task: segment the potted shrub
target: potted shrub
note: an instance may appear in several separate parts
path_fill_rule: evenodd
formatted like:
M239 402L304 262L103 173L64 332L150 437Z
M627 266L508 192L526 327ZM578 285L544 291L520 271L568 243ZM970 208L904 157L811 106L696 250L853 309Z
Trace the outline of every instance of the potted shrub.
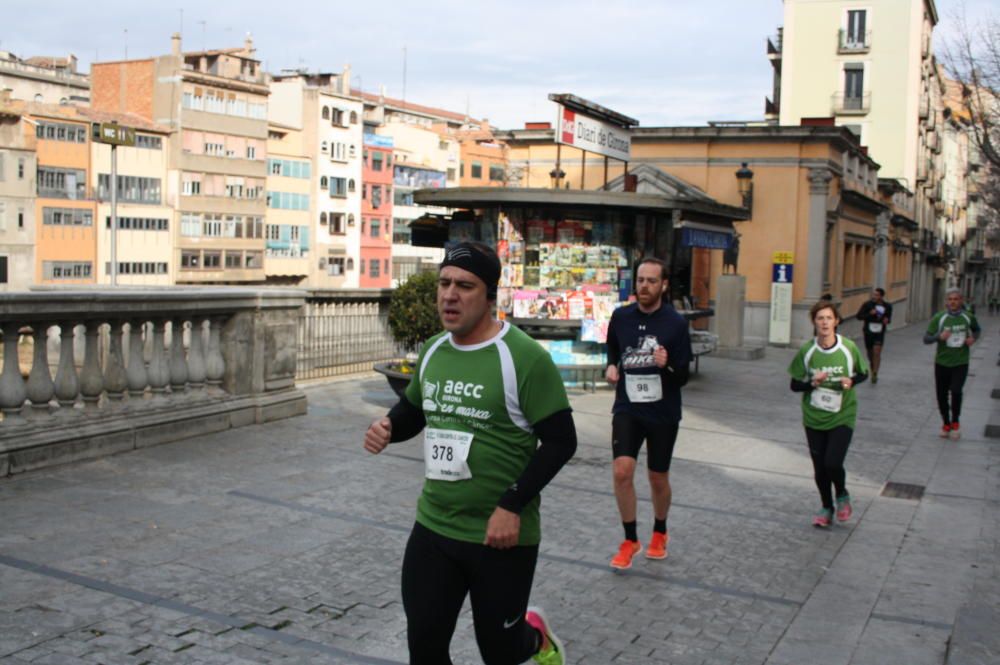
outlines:
M413 275L406 282L395 289L391 297L388 315L388 321L390 332L396 342L409 353L406 360L387 363L376 363L374 370L385 375L394 391L401 396L413 375L416 355L425 341L442 330L436 304L436 297L438 276L436 270Z

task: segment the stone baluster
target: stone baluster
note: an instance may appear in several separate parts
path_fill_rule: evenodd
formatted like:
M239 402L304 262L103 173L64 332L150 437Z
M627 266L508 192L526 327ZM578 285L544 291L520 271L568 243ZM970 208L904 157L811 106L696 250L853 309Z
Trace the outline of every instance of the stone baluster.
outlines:
M23 423L21 410L27 396L27 389L19 367L18 352L19 324L7 322L2 325L4 350L3 361L3 370L0 374L0 408L3 412L5 426Z
M27 383L27 396L31 403L32 409L31 413L33 417L43 417L49 415L51 409L49 403L53 398L55 389L48 362L48 324L41 323L33 326L33 361Z
M99 406L99 401L104 389L104 381L101 370L98 355L98 345L100 328L101 324L97 321L90 321L85 324L85 344L84 361L80 376L80 389L83 400L85 413L94 414Z
M104 385L109 399L120 406L128 386L128 380L124 364L122 344L123 328L123 321L117 319L110 324L108 353L106 359L104 373Z
M132 320L129 324L129 344L128 363L126 371L130 402L137 404L143 399L148 381L143 348L144 347L142 334L143 330L143 323L139 320Z
M222 383L225 371L225 362L221 350L220 336L223 319L219 317L209 317L209 337L206 361L206 381L208 385L209 392L220 397L224 392L222 388Z
M67 321L60 324L60 352L55 384L55 394L61 407L58 414L62 417L75 415L75 404L80 389L80 385L74 361L74 331L75 327L73 323Z
M193 318L191 322L190 337L187 362L188 366L188 379L191 389L199 392L204 389L207 371L204 350L204 318Z
M185 325L183 318L179 318L171 323L171 350L169 366L170 386L173 394L179 396L185 392L188 378L188 367L184 352L183 340Z
M164 335L165 320L159 319L153 321L151 325L152 333L152 348L150 361L148 369L148 380L155 401L161 404L165 397L166 387L170 379L169 370L165 356Z

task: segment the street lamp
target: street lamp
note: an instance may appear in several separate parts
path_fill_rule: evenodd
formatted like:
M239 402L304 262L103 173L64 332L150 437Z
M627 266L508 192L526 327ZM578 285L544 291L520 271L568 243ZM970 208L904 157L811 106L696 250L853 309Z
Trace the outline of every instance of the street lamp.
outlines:
M552 188L558 188L560 183L561 179L565 177L566 173L562 169L557 167L550 171L549 174L552 181Z
M749 169L747 162L742 162L741 168L735 172L738 185L738 191L742 199L743 205L748 211L752 211L753 193L753 171Z

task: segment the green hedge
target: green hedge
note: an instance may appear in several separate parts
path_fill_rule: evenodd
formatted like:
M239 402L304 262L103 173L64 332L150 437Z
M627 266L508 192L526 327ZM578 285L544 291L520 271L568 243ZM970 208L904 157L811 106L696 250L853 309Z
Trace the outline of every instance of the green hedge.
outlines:
M395 289L391 298L388 316L389 327L394 339L409 351L416 351L424 341L442 330L436 304L438 275L436 271L416 273L403 284Z

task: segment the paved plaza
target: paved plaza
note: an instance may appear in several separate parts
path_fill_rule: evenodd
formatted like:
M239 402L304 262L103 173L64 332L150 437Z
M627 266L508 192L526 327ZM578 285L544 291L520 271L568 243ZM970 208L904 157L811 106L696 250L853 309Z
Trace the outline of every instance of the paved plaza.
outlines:
M797 402L784 371L795 350L769 348L765 359L749 362L706 357L684 392L685 412L672 470L675 503L670 514L671 556L664 561L637 560L632 570L614 574L607 564L622 536L610 484L610 390L571 391L580 442L577 454L543 494L543 539L532 601L543 606L566 644L571 664L962 664L1000 662L996 633L1000 591L1000 441L983 437L994 404L990 393L997 378L1000 318L983 316L984 340L973 348L960 442L942 441L933 393L932 349L921 344L922 324L889 332L879 384L861 384L858 427L847 460L848 486L855 499L855 519L824 532L809 525L818 505ZM364 428L396 401L382 377L366 377L307 387L309 415L0 480L0 664L277 663L406 663L405 624L398 585L401 559L422 479L421 449L416 441L393 445L380 457L368 455L360 448ZM467 606L451 646L455 664L480 664ZM653 524L650 503L640 501L640 534L644 541ZM882 495L887 481L917 486L916 494ZM639 498L648 500L648 486L640 473Z

